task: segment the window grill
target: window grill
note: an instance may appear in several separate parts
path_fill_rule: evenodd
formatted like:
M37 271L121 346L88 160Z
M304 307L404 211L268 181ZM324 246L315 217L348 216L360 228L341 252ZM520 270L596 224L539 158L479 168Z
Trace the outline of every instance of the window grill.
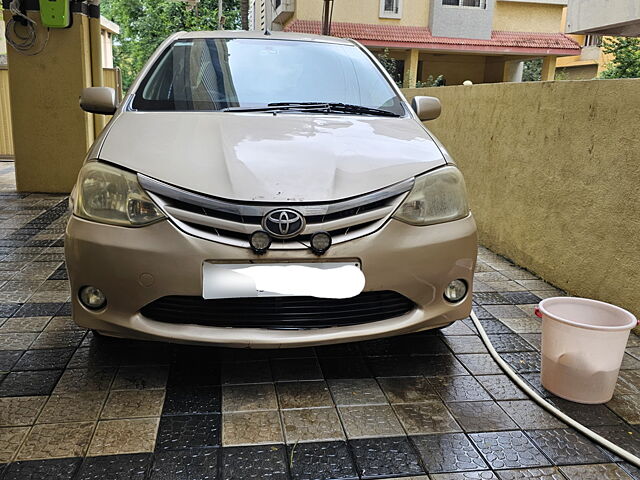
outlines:
M446 6L459 7L470 7L475 8L486 9L487 0L442 0L442 5Z

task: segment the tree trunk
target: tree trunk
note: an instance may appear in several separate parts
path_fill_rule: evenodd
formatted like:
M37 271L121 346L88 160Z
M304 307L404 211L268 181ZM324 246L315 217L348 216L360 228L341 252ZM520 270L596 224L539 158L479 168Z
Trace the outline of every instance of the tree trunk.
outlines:
M242 0L240 1L241 23L241 28L244 30L249 30L249 21L248 17L249 11L249 0Z

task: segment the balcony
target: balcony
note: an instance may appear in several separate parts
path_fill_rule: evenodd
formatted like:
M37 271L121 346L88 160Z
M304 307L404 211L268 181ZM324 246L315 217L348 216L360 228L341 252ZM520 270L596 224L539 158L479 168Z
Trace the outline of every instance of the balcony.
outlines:
M292 17L292 16L295 11L295 0L274 0L273 4L274 8L274 15L273 22L276 23L282 24Z
M640 36L640 2L636 0L570 0L568 4L566 33L577 34L589 34L635 36Z
M430 12L429 26L433 36L438 37L485 39L491 39L494 0L434 0Z

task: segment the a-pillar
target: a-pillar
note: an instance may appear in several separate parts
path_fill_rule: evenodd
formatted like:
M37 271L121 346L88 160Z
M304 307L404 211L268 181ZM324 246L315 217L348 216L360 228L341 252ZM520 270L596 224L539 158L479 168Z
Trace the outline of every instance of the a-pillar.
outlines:
M72 22L69 28L48 30L42 26L39 11L30 9L26 14L37 23L37 35L35 45L28 51L22 53L7 45L8 55L10 94L17 188L21 191L42 192L70 192L89 147L94 140L96 129L92 115L84 112L79 108L79 97L83 88L95 85L93 81L90 41L90 9L86 3L72 2ZM9 11L4 9L4 19L7 23L12 17ZM38 2L28 2L27 7L38 9ZM99 16L99 8L91 8L93 14ZM18 26L18 32L24 34L22 27Z
M405 62L403 85L406 88L415 88L416 86L418 70L419 54L419 49L411 49L408 53Z
M541 81L550 81L555 79L556 61L557 57L553 56L546 56L543 60L541 75Z

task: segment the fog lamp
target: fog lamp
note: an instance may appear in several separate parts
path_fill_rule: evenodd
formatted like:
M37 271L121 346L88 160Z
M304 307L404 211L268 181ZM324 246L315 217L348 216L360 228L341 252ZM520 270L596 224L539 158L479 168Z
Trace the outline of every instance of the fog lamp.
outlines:
M325 253L329 249L332 244L332 240L330 235L325 232L317 232L312 235L310 242L312 251L317 255L321 255Z
M466 296L467 292L467 285L465 281L461 279L457 279L450 282L446 288L444 292L444 296L446 300L453 303L462 300Z
M251 247L256 254L264 254L269 248L271 244L271 238L267 232L259 230L252 233L249 240Z
M83 305L88 308L94 310L98 310L104 307L107 301L106 297L102 291L96 287L92 286L85 286L80 289L79 294L79 298Z

